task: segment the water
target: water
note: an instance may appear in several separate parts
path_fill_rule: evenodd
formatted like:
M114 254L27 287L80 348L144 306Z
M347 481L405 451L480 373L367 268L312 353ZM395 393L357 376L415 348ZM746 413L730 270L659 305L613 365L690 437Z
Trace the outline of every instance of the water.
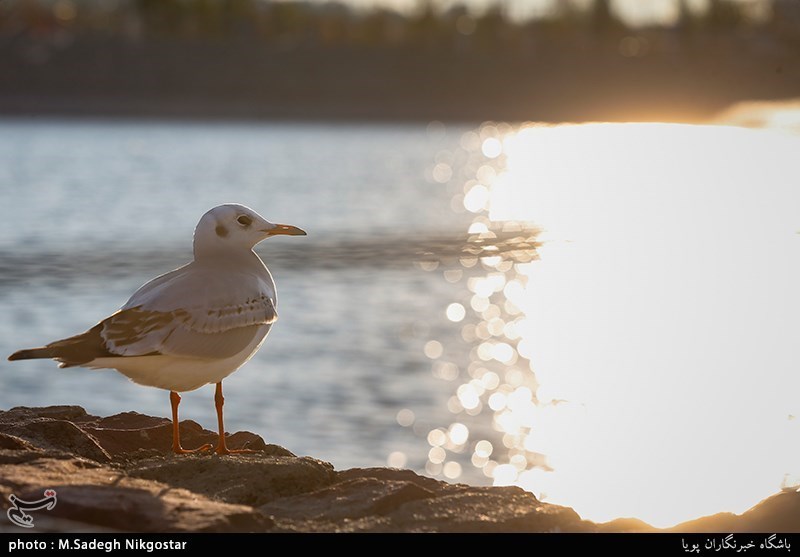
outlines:
M471 445L473 463L499 484L517 484L552 502L573 506L581 515L600 521L631 515L661 527L722 511L741 513L777 490L800 484L800 376L798 370L800 326L800 195L794 170L800 135L788 129L743 129L729 125L597 124L570 126L522 126L511 130L486 124L478 130L480 149L490 158L465 185L464 205L477 212L471 228L477 232L521 220L533 221L543 229L535 262L509 264L507 258L483 259L484 275L473 277L460 301L469 309L463 336L472 343L468 377L458 379L457 405L502 434L502 444ZM452 458L449 448L435 460Z
M800 377L797 373L800 302L800 193L794 178L800 138L796 130L752 130L728 126L613 124L548 127L483 123L478 128L429 126L48 121L0 121L0 313L0 354L74 334L115 310L142 282L189 259L192 227L207 208L231 200L249 205L271 220L302 226L308 237L272 238L258 247L278 283L280 320L255 358L226 381L226 423L231 430L249 429L295 452L328 460L338 468L388 465L406 467L434 477L477 484L518 485L595 521L630 515L662 527L720 511L741 512L781 488L800 484ZM1 362L0 406L78 404L99 415L131 410L167 416L167 393L133 385L113 371L57 370L52 362ZM213 428L212 388L186 394L181 415Z
M278 283L280 319L261 350L248 365L226 381L226 423L231 430L248 429L295 452L328 460L338 468L384 465L393 451L408 455L407 465L422 470L428 445L396 422L397 412L408 407L430 423L442 422L451 385L433 377L422 347L431 333L446 325L442 304L453 286L419 268L420 253L452 249L464 235L463 216L450 210L451 193L431 176L437 154L456 150L461 132L422 125L355 125L186 123L95 121L0 121L0 313L5 316L0 324L0 408L22 405L77 404L100 416L130 410L168 417L168 393L134 385L113 371L58 370L52 361L5 362L5 354L82 331L118 308L141 283L190 259L191 234L198 218L209 208L223 202L243 202L273 221L295 224L309 232L304 238L275 238L257 247ZM215 425L211 386L185 395L181 414L212 429Z

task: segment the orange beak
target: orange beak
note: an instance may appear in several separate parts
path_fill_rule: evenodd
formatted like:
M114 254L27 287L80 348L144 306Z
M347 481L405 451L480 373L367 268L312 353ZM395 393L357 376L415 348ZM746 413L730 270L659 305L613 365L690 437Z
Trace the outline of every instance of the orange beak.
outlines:
M275 224L275 228L273 228L263 231L270 236L277 235L307 235L305 231L297 227L291 225L279 224Z

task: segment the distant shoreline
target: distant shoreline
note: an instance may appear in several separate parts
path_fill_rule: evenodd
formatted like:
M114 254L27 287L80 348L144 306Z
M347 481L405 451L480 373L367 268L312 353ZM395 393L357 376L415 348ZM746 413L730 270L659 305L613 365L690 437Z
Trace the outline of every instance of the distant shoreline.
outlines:
M635 121L706 122L735 102L751 100L781 100L800 96L800 69L792 53L751 50L746 40L734 40L697 53L664 51L637 58L625 58L599 43L597 52L585 49L562 50L546 43L532 52L463 53L417 48L390 48L358 49L346 47L278 49L267 45L256 50L246 45L217 45L179 40L136 44L113 38L86 37L51 52L43 62L31 63L19 41L0 39L0 114L7 116L80 116L222 120L258 120L354 122L481 122L485 121L540 122Z
M477 126L491 118L459 116L447 118L434 114L402 114L385 112L379 106L369 111L344 111L305 109L301 107L249 107L221 106L213 104L200 104L189 107L157 102L143 104L132 101L118 102L103 100L24 99L7 99L0 96L0 118L33 120L43 118L76 119L163 120L194 122L282 122L380 124L426 124L432 121L441 121L454 125Z
M33 120L45 118L76 119L164 120L193 122L294 122L344 124L426 124L432 121L439 121L451 125L477 126L488 121L517 123L534 122L551 124L597 122L643 122L648 121L702 123L710 121L736 103L750 100L767 101L792 100L793 96L755 99L747 97L704 109L673 113L666 110L653 110L627 118L603 110L591 111L578 111L574 117L559 111L552 114L531 113L507 108L458 110L432 106L415 110L395 110L376 104L372 106L360 106L350 109L336 106L322 107L318 106L232 105L228 106L211 103L177 104L168 102L140 102L129 99L121 99L6 98L0 94L0 118Z

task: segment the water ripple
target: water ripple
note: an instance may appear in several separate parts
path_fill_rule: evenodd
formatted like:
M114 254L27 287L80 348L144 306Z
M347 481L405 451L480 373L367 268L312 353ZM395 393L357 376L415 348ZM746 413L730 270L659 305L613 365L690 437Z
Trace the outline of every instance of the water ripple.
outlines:
M284 269L290 272L314 269L408 269L414 261L421 265L475 260L487 257L499 257L516 262L526 262L535 257L537 229L510 222L503 227L474 234L434 237L411 237L375 236L361 240L355 239L335 240L274 245L257 250L263 259L276 269ZM186 249L168 248L138 250L111 246L105 249L62 251L38 251L8 250L0 252L0 289L9 289L26 285L52 285L89 276L100 276L111 279L137 274L159 274L176 267L192 257Z

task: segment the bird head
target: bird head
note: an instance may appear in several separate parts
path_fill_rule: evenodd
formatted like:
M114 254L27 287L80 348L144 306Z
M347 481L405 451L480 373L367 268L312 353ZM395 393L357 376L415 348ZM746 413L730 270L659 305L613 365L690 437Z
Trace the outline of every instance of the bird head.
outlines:
M269 222L256 212L248 207L238 204L224 204L212 208L202 216L195 230L194 237L194 248L195 256L210 253L231 253L243 250L250 250L258 243L272 236L279 235L306 235L306 232L294 226Z

